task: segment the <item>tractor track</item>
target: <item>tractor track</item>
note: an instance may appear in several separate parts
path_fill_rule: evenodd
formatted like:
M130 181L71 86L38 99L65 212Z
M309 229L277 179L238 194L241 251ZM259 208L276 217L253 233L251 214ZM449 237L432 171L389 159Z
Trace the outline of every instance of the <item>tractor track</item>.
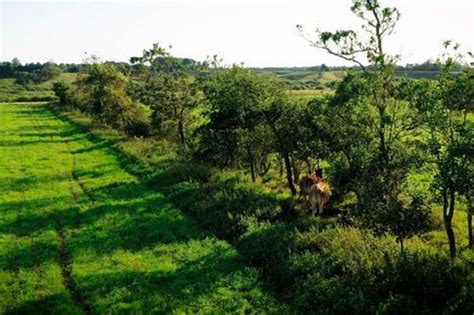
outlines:
M72 261L67 242L62 226L59 221L56 229L60 246L60 251L59 256L61 263L62 274L66 285L73 298L76 305L79 308L86 314L94 314L92 306L88 304L78 287L72 275ZM96 199L81 180L77 172L77 160L75 155L68 140L66 142L67 151L71 157L71 178L69 187L74 204L79 204L79 193L74 189L75 183L80 187L81 191L89 200L89 207L94 206L97 200ZM71 231L71 237L76 236L76 230L81 226L81 212L79 211L74 219L73 225Z
M87 303L79 289L72 275L72 262L70 253L68 249L67 242L64 234L64 230L61 223L57 222L56 228L57 238L59 245L59 259L61 270L65 285L72 297L76 306L80 309L86 314L93 314L93 310L92 306Z
M64 284L71 296L77 308L79 308L83 313L88 315L94 313L92 306L86 301L77 284L72 274L72 260L64 230L64 225L59 217L57 218L55 224L56 235L59 246L58 259ZM77 161L75 156L70 147L69 140L67 140L66 145L68 153L72 156L72 167L71 174L72 180L70 183L69 187L74 204L79 203L79 197L77 192L75 191L73 183L77 183L83 192L89 199L92 205L94 205L96 201L95 197L87 190L85 185L81 182L77 173ZM71 232L71 236L74 236L81 223L81 215L79 211L75 218ZM42 131L39 127L39 121L32 113L31 117L34 122L34 127L40 135ZM49 138L54 141L54 137L50 134Z

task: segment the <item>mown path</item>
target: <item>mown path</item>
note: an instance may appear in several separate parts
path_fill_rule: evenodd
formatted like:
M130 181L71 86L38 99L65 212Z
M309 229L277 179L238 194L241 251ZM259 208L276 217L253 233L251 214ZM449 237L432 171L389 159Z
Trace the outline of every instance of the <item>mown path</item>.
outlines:
M244 266L231 246L200 230L166 199L163 195L152 190L121 168L119 162L112 149L90 141L85 134L72 125L57 118L46 105L36 104L7 105L0 103L0 313L37 314L154 313L230 313L269 313L281 311L281 305L259 287L256 270Z

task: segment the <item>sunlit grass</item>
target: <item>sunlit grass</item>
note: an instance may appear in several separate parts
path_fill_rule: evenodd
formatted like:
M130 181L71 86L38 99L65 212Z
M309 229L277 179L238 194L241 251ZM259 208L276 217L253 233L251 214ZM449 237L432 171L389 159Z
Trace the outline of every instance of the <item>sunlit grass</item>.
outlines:
M17 84L13 78L0 79L0 102L17 102L40 101L56 100L56 96L52 90L52 86L53 82L59 81L72 82L76 79L77 75L76 73L63 73L58 77L53 79L39 84L35 84L31 83L26 85Z
M182 312L225 313L231 312L250 313L280 312L284 308L260 288L258 271L243 265L235 249L228 244L203 231L187 218L162 194L155 191L125 170L125 161L117 156L109 141L94 138L53 114L46 105L11 105L1 104L0 110L0 247L0 312L73 314L82 312L87 304L97 313L178 313ZM71 262L72 278L83 299L78 302L77 297L66 284L59 255L61 247L57 230L63 230Z

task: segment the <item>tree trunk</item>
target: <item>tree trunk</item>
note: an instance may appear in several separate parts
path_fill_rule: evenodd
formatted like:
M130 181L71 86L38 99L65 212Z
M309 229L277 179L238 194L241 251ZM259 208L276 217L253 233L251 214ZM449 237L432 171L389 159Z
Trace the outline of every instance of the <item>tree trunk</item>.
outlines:
M299 181L299 170L297 166L294 158L292 157L291 156L291 161L293 173L293 181L296 185Z
M398 243L399 241L400 247L400 251L401 255L404 255L405 254L404 247L404 242L403 238L399 238Z
M250 166L252 182L255 182L256 180L256 176L255 163L252 151L250 145L247 145L247 149L248 159Z
M449 221L445 220L445 228L447 233L449 244L450 255L451 259L454 259L456 257L456 253L455 236L451 225L451 221Z
M261 170L263 175L266 175L269 171L271 167L271 163L266 157L265 159L261 164ZM280 175L281 177L281 174Z
M468 244L469 248L473 249L474 248L473 239L472 222L472 214L470 211L470 209L469 208L467 213L468 229Z
M283 175L283 166L284 162L280 159L279 160L279 176L282 177Z
M295 196L297 192L295 187L293 183L293 179L292 172L291 164L289 154L287 151L283 152L283 157L285 165L286 170L286 174L289 188L291 190L292 196Z
M454 259L456 256L456 250L455 237L454 232L452 228L452 221L455 203L455 193L453 189L448 189L447 187L443 189L443 220L448 238L450 254L451 259Z
M178 121L178 130L180 142L180 144L185 145L186 141L184 128L183 117L179 117L181 118Z

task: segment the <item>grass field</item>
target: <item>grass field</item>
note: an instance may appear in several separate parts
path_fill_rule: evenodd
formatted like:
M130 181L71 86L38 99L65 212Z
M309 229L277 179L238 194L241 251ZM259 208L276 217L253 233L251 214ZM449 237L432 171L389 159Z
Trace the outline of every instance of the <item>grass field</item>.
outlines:
M60 76L52 80L38 84L31 83L26 85L17 84L13 78L0 79L0 102L19 102L42 101L56 100L56 96L52 90L52 82L59 81L71 82L76 79L77 75L76 73L62 73Z
M280 313L286 309L260 287L257 270L244 266L233 247L201 230L185 216L164 196L125 171L122 164L126 162L107 146L95 140L75 126L60 119L43 104L17 105L0 104L0 227L0 313L25 314L154 313L186 313L190 312L213 313Z

